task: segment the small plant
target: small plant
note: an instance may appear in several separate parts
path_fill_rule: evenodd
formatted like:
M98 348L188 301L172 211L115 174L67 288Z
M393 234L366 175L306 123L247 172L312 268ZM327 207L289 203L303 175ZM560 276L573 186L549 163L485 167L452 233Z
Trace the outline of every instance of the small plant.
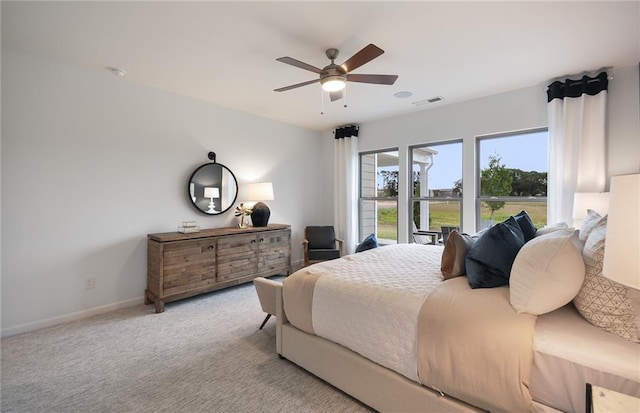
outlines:
M250 207L245 207L242 202L238 207L235 208L235 215L236 217L243 216L247 216L251 215L252 211L252 208Z

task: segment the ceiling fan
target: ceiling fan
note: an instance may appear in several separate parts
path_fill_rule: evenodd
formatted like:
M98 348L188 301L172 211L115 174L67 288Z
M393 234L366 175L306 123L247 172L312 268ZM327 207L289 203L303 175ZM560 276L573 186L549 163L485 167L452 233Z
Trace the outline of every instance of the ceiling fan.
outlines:
M388 85L393 85L398 77L397 75L355 74L351 74L352 71L374 59L385 52L381 49L373 44L369 44L351 57L341 65L334 64L334 60L338 57L339 49L331 48L326 50L326 57L331 60L330 64L321 69L290 57L282 57L275 60L288 64L316 73L320 75L318 79L300 83L276 89L273 91L281 92L308 85L315 83L320 82L324 90L329 92L331 102L343 98L343 90L347 81L354 82Z

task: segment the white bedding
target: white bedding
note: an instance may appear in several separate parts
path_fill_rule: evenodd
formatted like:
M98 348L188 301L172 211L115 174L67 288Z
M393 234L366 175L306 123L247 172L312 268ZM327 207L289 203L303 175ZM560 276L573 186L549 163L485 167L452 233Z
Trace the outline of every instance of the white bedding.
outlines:
M318 279L313 293L312 314L313 329L317 335L343 345L384 366L400 373L412 380L418 381L417 366L417 320L421 305L430 292L443 281L439 268L442 247L416 244L397 244L375 249L348 256L339 261L329 261L309 267L308 271L323 276ZM396 264L402 260L402 267Z
M537 318L534 340L534 359L531 377L531 393L534 400L566 411L585 412L585 384L589 383L640 398L640 345L636 344L604 331L588 323L575 309L571 303L562 308Z

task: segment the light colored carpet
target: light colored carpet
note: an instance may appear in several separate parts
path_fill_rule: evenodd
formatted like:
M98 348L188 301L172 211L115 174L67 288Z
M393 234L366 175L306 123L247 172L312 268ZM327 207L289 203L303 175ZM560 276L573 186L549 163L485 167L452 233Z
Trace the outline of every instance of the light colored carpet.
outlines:
M141 305L7 338L1 340L1 411L6 412L294 412L366 412L371 410L290 362L279 358L275 351L275 321L273 317L262 330L257 330L264 317L252 284L246 284L169 304L164 313L154 314L154 307Z

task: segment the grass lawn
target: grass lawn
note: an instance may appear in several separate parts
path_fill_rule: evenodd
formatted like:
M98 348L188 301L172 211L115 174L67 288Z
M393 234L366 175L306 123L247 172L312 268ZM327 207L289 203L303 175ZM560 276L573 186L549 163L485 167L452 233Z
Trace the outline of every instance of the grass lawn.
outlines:
M509 216L514 215L523 210L527 211L537 229L546 225L546 203L540 202L530 202L519 203L513 202L505 204L505 206L494 213L493 220L496 223L506 220ZM459 206L458 202L443 203L430 202L430 229L439 230L441 226L460 226ZM378 238L397 240L397 209L394 203L386 206L381 201L378 205ZM489 221L491 210L483 204L481 215L481 219Z

